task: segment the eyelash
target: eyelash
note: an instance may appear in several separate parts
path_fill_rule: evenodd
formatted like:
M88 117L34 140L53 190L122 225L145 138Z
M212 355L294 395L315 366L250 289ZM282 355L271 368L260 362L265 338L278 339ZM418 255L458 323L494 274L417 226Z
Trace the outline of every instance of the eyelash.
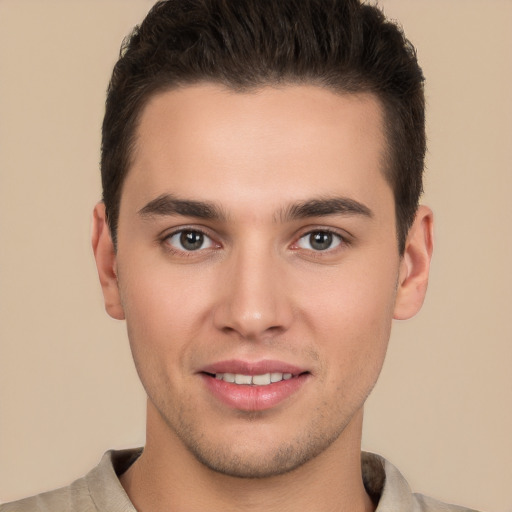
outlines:
M219 248L223 246L214 240L205 230L195 227L182 227L162 236L160 241L167 251L172 254L179 255L183 257L192 257L202 253L206 250ZM300 241L315 234L328 234L333 236L338 242L334 247L330 247L324 250L305 249L307 252L315 257L320 258L325 255L330 254L351 245L351 241L348 236L342 234L335 230L328 228L315 228L302 233L290 247L293 251L303 249L299 245ZM211 246L194 250L179 249L170 244L169 240L176 236L185 233L194 233L199 234L210 241Z
M172 254L179 255L182 257L193 257L202 252L209 249L215 249L222 246L220 244L214 241L213 237L209 235L206 231L196 227L182 227L169 233L167 233L159 240L166 250ZM194 233L202 235L206 239L210 241L212 247L201 248L194 250L179 249L170 244L170 239L176 236L184 234L185 233Z
M351 241L347 235L342 234L338 231L330 228L318 227L320 228L309 229L298 237L296 242L293 242L292 249L296 250L300 250L299 243L302 240L315 234L326 234L331 235L339 242L334 247L330 247L324 250L305 249L309 252L308 253L315 257L320 258L329 254L331 254L351 245Z

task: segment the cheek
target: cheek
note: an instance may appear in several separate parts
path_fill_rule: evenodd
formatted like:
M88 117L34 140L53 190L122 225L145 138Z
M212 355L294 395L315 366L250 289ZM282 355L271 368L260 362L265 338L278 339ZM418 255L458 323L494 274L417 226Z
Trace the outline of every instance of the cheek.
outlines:
M396 294L396 286L398 271L398 263L374 265L360 261L349 263L316 276L316 279L302 279L303 285L297 296L303 298L302 305L311 322L316 318L321 320L315 329L330 329L334 335L338 334L343 339L350 333L352 337L366 333L377 333L382 329L387 330L391 322Z
M194 328L206 297L207 289L195 273L190 270L185 271L181 268L176 271L169 265L152 265L142 261L139 265L136 261L129 267L120 267L120 287L121 297L128 323L143 328L149 335L149 331L160 331L177 334L181 329Z
M129 267L120 265L119 273L121 297L126 318L129 341L137 369L145 386L150 385L148 379L157 379L166 374L170 381L177 372L168 367L179 368L185 364L188 348L191 342L201 337L199 332L204 324L204 295L201 284L189 276L170 271L168 267L135 263Z
M319 348L325 351L327 362L331 361L335 366L330 373L332 379L339 379L341 374L356 385L358 380L363 385L363 381L375 380L382 366L390 334L396 291L396 282L398 267L394 265L364 266L364 270L360 270L354 265L317 281L314 286L308 286L308 291L304 290L299 295L310 297L307 302L302 302L302 315L312 334L318 341Z
M199 331L201 324L199 318L201 309L197 299L199 286L189 279L179 279L164 268L152 268L141 265L133 265L139 269L144 268L144 272L130 272L129 268L120 267L120 288L126 320L129 341L136 369L147 394L160 411L170 406L179 407L174 401L175 393L162 393L161 390L180 389L179 397L186 394L179 379L187 378L188 373L184 371L189 365L191 343L201 337Z

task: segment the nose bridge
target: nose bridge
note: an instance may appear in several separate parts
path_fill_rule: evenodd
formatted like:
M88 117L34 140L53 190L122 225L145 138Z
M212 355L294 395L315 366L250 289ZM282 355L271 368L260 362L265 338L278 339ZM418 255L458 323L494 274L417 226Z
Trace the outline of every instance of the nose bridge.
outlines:
M255 235L252 239L234 249L232 255L226 263L226 287L222 302L218 306L216 322L219 328L230 331L236 331L242 338L253 339L271 333L275 334L286 330L291 319L291 309L283 285L283 275L282 260L269 243L264 243Z

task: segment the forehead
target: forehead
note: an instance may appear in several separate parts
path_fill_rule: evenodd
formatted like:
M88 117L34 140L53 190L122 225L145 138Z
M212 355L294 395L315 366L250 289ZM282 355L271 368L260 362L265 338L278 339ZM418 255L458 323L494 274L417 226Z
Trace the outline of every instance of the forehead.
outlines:
M248 92L236 92L215 84L200 84L159 93L150 99L142 112L137 131L132 163L125 185L132 196L140 196L140 202L146 202L163 193L206 195L218 194L218 201L248 200L264 189L265 200L275 202L288 195L325 195L329 193L349 193L353 196L368 194L368 189L385 186L382 170L385 152L382 111L379 101L371 94L338 94L318 86L292 85L277 87L266 87ZM271 193L267 183L272 183L274 187ZM346 190L332 190L341 187Z

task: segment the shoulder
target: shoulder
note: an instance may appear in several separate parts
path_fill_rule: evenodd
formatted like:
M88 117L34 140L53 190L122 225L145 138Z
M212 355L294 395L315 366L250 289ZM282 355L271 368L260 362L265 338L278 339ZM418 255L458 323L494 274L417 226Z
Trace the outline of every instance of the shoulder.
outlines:
M82 478L65 487L10 503L0 505L0 512L40 512L95 511L96 509L93 504L85 478Z
M476 510L450 504L448 504L420 494L413 494L414 509L413 507L414 512L477 512Z
M377 505L376 512L478 512L471 509L444 503L421 494L413 493L404 477L395 466L385 459L375 454L362 452L362 461L363 482L368 493Z
M68 486L17 501L0 505L0 512L111 512L115 511L136 512L119 482L118 475L122 474L141 453L141 449L134 450L110 451L105 453L99 464L85 476L75 481Z

